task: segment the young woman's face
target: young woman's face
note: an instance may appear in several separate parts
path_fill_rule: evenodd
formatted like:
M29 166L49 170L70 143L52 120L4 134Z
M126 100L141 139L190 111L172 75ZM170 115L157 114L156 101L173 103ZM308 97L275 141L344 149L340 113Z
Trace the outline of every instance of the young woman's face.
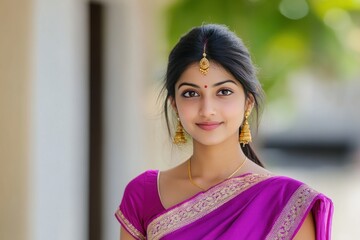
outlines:
M175 86L175 101L172 101L174 109L178 112L179 117L182 124L187 133L190 134L193 140L205 145L213 145L221 143L227 140L238 141L239 128L243 121L245 110L252 108L252 101L246 99L242 85L229 73L220 65L211 61L208 73L204 76L199 70L199 64L190 65L181 76Z

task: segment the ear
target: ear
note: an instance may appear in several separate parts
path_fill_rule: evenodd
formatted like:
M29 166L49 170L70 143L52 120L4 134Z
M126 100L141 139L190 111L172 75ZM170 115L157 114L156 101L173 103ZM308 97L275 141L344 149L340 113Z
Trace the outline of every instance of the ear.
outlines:
M178 112L177 109L176 103L174 98L173 97L169 97L169 100L171 105L173 109L176 113Z
M249 110L251 112L253 108L255 103L255 99L253 95L250 93L249 93L246 99L245 106L245 110Z

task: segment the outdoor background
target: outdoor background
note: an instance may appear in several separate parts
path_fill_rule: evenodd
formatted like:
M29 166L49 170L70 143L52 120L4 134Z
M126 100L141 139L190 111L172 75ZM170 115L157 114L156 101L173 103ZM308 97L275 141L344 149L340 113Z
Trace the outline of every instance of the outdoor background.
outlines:
M159 94L166 67L167 55L180 36L192 27L207 23L225 24L239 35L247 46L258 69L258 75L267 96L259 128L252 123L254 145L266 166L273 172L301 180L332 199L335 206L333 222L333 239L357 239L360 234L360 81L360 0L354 0L142 0L0 0L0 240L24 240L77 240L118 239L120 226L114 216L127 182L146 169L166 169L186 159L192 150L189 145L180 150L172 144L167 132L162 112L162 99Z

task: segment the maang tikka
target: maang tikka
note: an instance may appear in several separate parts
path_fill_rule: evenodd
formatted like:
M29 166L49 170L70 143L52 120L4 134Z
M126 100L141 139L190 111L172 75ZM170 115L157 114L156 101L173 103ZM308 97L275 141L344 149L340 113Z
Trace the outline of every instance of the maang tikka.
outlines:
M248 118L250 114L250 110L246 110L245 114L245 118L242 127L241 125L241 130L239 138L239 142L244 146L246 145L244 144L250 144L248 143L252 142L252 135L251 137L250 127L248 122Z
M210 64L208 59L206 57L207 55L205 51L206 49L206 43L205 41L203 52L203 58L200 60L199 65L200 68L199 69L202 74L206 75L208 72Z

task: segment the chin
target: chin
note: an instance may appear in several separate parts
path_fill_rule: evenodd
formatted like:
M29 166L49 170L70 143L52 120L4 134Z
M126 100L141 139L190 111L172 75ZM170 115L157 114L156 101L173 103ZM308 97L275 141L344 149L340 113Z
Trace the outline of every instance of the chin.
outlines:
M214 138L208 138L210 137L206 138L202 137L203 138L193 138L193 141L199 144L206 146L213 146L218 145L224 142L225 142L226 139Z

